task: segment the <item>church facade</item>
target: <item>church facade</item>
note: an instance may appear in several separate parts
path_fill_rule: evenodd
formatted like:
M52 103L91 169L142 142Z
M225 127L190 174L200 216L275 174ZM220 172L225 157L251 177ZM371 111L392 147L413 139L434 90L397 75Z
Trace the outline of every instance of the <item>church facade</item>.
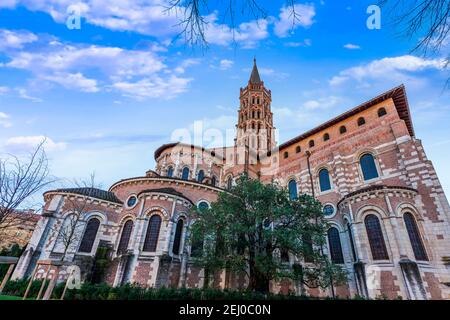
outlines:
M421 141L416 138L404 85L394 88L282 144L276 142L271 103L271 92L261 79L255 62L247 86L240 89L240 105L237 118L237 132L234 146L210 149L181 143L167 143L155 151L156 168L139 177L133 177L116 182L107 191L91 188L60 189L46 192L43 215L13 275L15 279L31 276L64 279L68 276L64 270L56 273L48 262L62 260L80 267L83 279L88 279L99 248L108 248L110 263L103 280L114 286L129 283L155 287L202 287L205 273L192 263L193 248L187 240L192 222L188 213L193 206L206 207L216 200L218 195L231 187L237 177L243 173L267 183L273 182L287 188L291 197L303 192L315 196L323 205L323 213L329 220L327 253L332 261L342 265L348 272L349 282L332 290L340 297L361 296L412 299L450 299L450 207L431 161L427 157ZM331 289L305 288L288 280L270 284L273 292L331 296ZM246 288L247 278L223 272L212 275L211 284L219 288ZM65 238L72 225L76 234L70 243ZM306 263L290 255L289 264Z

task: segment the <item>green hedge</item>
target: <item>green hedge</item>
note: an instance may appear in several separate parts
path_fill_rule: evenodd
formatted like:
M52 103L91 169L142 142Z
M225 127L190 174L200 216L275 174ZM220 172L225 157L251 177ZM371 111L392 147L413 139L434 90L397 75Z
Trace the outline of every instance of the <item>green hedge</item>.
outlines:
M292 299L299 300L316 299L311 297L290 295L261 294L256 292L212 289L168 288L144 288L134 285L128 284L118 287L114 287L104 284L92 284L84 283L80 289L76 290L67 290L65 299L68 300L197 300L280 300L288 300Z
M306 300L333 299L331 298L320 298L305 296L297 296L293 294L284 295L278 294L263 294L249 291L245 291L210 289L172 288L143 288L136 285L128 284L118 287L112 287L106 284L97 284L83 283L80 289L67 290L64 300L188 300L192 301L207 300ZM6 286L3 294L13 296L23 296L26 290L28 283L27 279L15 281L9 281ZM35 280L32 285L28 298L36 298L42 283L42 280ZM52 295L52 299L59 299L64 289L65 283L60 283L55 288ZM365 299L361 297L354 297L354 300Z

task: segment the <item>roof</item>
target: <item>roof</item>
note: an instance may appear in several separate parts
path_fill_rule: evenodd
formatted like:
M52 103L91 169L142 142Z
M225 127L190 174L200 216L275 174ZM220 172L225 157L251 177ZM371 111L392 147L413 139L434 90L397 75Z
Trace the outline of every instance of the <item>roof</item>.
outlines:
M261 81L260 77L256 63L256 59L254 57L254 63L253 67L249 81L249 82L253 84L257 84L261 83Z
M170 143L164 144L155 150L154 154L154 158L156 161L165 149L171 148L178 145L191 148L192 149L199 149L203 151L201 152L208 152L213 156L223 160L225 160L224 156L220 157L219 155L216 155L216 151L221 148L215 148L209 149L204 147L198 146L191 144L187 144L180 142L176 142L174 143Z
M54 190L54 192L65 193L70 193L84 195L90 197L99 199L114 203L121 204L122 204L122 201L118 199L114 193L112 192L99 189L90 187L82 187L80 188L70 188L60 189Z
M185 199L191 203L194 203L182 193L178 191L177 191L173 188L168 187L166 188L162 188L148 189L141 191L138 195L138 196L142 194L151 192L162 193L168 194L180 197Z
M154 155L155 161L158 158L165 149L173 147L177 145L178 143L177 141L176 143L172 143L164 144L155 150Z
M399 186L379 185L373 185L371 186L365 187L349 193L347 194L340 200L339 201L337 205L339 206L343 201L356 195L359 194L367 192L379 190L398 189L415 192L418 193L417 189L411 188L412 187Z
M324 123L319 126L308 131L280 145L279 149L285 148L309 137L348 118L368 109L373 106L386 100L392 98L400 118L405 121L408 131L411 136L415 136L406 94L405 86L402 84L368 101Z

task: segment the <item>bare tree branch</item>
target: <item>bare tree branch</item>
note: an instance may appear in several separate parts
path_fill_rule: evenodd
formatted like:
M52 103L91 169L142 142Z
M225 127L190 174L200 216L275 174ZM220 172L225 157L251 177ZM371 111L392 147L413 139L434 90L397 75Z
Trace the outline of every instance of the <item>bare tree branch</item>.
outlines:
M192 47L199 47L205 50L208 46L208 41L206 33L209 23L210 23L206 17L211 13L207 5L214 1L206 0L169 0L169 4L165 11L169 13L175 12L176 16L181 15L180 20L177 26L182 27L179 36L184 38L186 44ZM268 17L268 13L264 6L264 0L226 0L220 1L216 0L215 2L223 2L224 12L221 16L219 16L221 23L229 25L234 44L236 44L236 36L239 31L237 27L237 21L240 16L244 17L248 15L257 21ZM286 4L291 12L292 24L293 28L299 22L300 16L295 7L296 0L286 0Z
M96 189L102 187L95 182L95 174L93 173L89 176L89 180L79 181L74 181L74 185L76 189L82 189L84 190L83 194L72 193L70 192L71 188L62 190L67 194L64 199L65 203L64 207L65 207L67 215L64 220L61 221L61 224L56 225L52 228L54 232L58 234L56 241L54 252L61 254L59 258L62 262L71 250L76 250L75 245L80 241L82 236L83 226L80 222L90 210L90 205Z
M450 60L450 1L446 0L380 0L379 3L391 17L391 23L400 29L400 34L409 38L420 37L411 52L420 52L425 56L433 54L439 54L444 56L445 62L445 68L448 69ZM450 75L445 86L450 88Z
M49 177L49 173L48 160L44 149L45 139L26 157L20 157L8 154L0 158L0 232L4 229L13 227L24 223L30 219L32 219L32 215L25 213L28 211L19 210L26 200L54 182L55 179Z

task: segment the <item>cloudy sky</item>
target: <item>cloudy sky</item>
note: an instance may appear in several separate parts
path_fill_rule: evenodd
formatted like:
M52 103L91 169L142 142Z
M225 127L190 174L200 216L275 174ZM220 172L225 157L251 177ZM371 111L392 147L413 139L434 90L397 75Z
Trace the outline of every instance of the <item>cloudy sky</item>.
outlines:
M367 8L372 2L363 0L297 2L296 11L301 17L293 27L289 8L281 1L266 1L267 16L255 17L250 13L237 16L234 24L223 18L226 9L219 6L220 1L212 1L204 17L208 24L204 34L209 44L207 50L187 45L179 35L180 8L169 11L164 0L1 0L0 5L0 152L20 153L30 149L45 137L52 173L61 178L86 178L92 171L106 189L117 179L142 175L154 166L153 151L176 136L177 129L192 130L196 121L202 121L203 127L224 130L233 129L237 116L239 88L246 85L255 55L263 79L272 92L274 116L281 143L399 84L406 84L416 135L422 140L429 157L434 163L446 191L450 196L450 171L448 165L450 145L450 93L442 90L449 71L444 71L440 55L425 58L410 51L416 40L401 37L382 12L382 26L379 31L366 28ZM69 29L66 25L69 7L75 3L81 11L81 29Z

